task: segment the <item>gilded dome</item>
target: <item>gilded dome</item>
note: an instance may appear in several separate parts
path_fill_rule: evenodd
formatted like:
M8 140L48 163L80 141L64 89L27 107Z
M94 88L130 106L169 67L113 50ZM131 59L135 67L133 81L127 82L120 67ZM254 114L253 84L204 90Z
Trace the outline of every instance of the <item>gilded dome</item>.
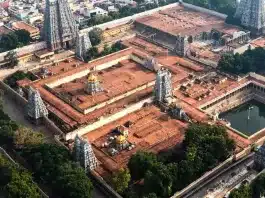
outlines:
M91 73L88 77L88 82L94 82L98 81L98 79L96 75L92 74Z
M123 144L126 140L125 136L121 135L117 137L116 142L118 144Z

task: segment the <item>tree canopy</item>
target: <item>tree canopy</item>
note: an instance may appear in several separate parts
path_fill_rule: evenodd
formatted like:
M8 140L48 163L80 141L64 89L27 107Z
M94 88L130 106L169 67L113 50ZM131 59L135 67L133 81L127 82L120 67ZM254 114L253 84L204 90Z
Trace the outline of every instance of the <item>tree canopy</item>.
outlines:
M160 158L157 158L155 154L146 152L140 151L133 155L129 161L128 166L133 180L137 180L144 179L144 183L142 195L139 197L155 196L163 198L170 197L175 192L185 187L207 171L213 168L232 154L235 147L234 141L229 138L225 129L220 126L213 126L205 124L191 124L186 131L182 148L184 151L184 157L175 162L171 162L167 160L160 161Z
M236 5L236 1L226 0L185 0L186 3L194 4L195 5L209 9L210 9L223 13L230 15L231 15L235 13Z
M229 198L256 198L263 197L265 194L265 173L261 173L251 184L242 184L240 187L233 190L231 192L229 195Z
M89 36L92 46L98 45L101 41L102 39L102 30L99 28L95 28L93 29L89 32Z
M23 169L20 168L15 166L0 154L0 176L1 180L0 185L0 189L3 190L5 197L10 198L18 198L23 197L36 198L40 198L41 196L38 190L37 185L33 183L31 175Z
M254 49L253 50L249 49L242 54L234 54L236 55L230 54L224 54L221 58L218 64L218 68L223 71L229 72L235 74L245 74L249 72L263 72L265 67L265 51L263 48L259 47Z
M7 51L15 49L19 47L22 47L29 44L31 40L30 34L28 31L24 30L16 30L16 31L8 33L3 35L0 41L0 48L2 52Z
M124 192L128 187L129 183L131 179L131 176L129 171L130 170L126 169L123 168L119 170L112 175L110 179L110 182L114 189L119 193L123 194Z
M36 146L24 150L22 155L32 167L33 171L35 172L34 176L39 180L51 185L54 192L60 196L67 198L90 198L93 187L92 184L86 175L84 170L78 165L72 162L71 161L71 156L68 150L63 147L54 144L41 144Z

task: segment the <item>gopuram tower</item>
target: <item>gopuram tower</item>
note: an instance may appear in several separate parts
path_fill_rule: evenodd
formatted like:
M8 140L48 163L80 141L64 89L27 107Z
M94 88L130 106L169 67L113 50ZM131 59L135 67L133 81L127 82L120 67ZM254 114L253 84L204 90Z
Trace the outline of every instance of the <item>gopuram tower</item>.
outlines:
M75 42L76 36L77 38L78 29L72 13L68 4L67 0L46 0L46 7L44 21L43 35L44 39L47 43L48 48L53 51L59 49L72 47Z
M265 1L263 0L241 0L238 6L235 14L235 18L238 18L241 22L241 24L250 30L253 34L259 35L263 33L264 33L265 21Z
M171 74L167 69L161 68L162 69L158 70L156 77L155 88L155 100L158 102L163 102L170 103L170 99L172 98L172 89L171 78Z

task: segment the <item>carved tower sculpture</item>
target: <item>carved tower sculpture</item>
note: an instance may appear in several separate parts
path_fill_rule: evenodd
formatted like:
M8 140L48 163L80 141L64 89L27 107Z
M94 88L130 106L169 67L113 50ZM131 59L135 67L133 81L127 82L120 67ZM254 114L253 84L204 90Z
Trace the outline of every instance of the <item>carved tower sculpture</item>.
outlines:
M246 27L250 29L254 34L261 34L264 32L265 22L265 1L263 0L241 0L238 6L235 14L235 18L237 18L241 20L241 24Z
M28 103L26 107L26 111L28 116L34 121L38 122L38 120L44 116L46 116L48 115L48 111L43 101L42 100L40 95L38 91L30 87L29 90L28 99Z
M97 77L96 75L92 74L90 74L88 78L87 86L86 86L85 90L88 94L93 95L104 90L102 88L100 85L100 82Z
M90 170L94 170L97 167L98 163L98 162L93 151L91 144L85 140L82 139L78 136L76 136L75 139L75 143L73 152L75 156L75 158L85 170L86 171Z
M88 34L84 34L80 35L79 33L77 40L76 38L76 57L83 61L85 60L86 54L88 50L88 49L92 47L89 36Z
M157 73L155 85L155 100L159 102L168 102L166 101L170 98L172 98L172 89L171 78L171 74L167 69L161 68Z
M56 50L63 48L68 48L72 46L77 36L78 30L75 20L68 4L67 0L46 0L46 7L44 19L44 23L43 34L44 38L47 43L49 49L53 51Z

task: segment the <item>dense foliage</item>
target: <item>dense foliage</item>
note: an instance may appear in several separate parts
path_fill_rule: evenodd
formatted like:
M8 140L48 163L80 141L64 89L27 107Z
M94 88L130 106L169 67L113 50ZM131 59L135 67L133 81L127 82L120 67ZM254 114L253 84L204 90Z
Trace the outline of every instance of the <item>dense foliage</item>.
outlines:
M213 126L202 124L191 124L185 134L185 139L183 143L184 157L175 162L169 162L169 160L163 160L163 163L154 153L139 152L132 156L128 164L129 169L133 180L136 181L144 177L144 182L143 189L133 189L137 195L133 196L131 190L128 190L128 194L127 197L169 197L175 192L183 188L209 170L213 168L222 161L229 157L235 148L235 144L233 140L230 140L224 127L218 126Z
M123 168L117 171L118 172L113 173L110 179L110 183L117 192L122 194L128 187L129 183L131 179L131 177L130 173L128 169L123 169Z
M242 184L239 188L235 189L230 193L229 198L256 198L263 197L265 194L265 173L261 173L251 184Z
M85 61L89 61L94 59L97 58L105 56L112 53L116 52L120 50L125 49L125 46L121 44L122 43L118 41L118 42L115 43L110 46L106 44L105 44L103 49L100 53L97 47L94 47L96 46L90 48L87 52L87 58L86 56Z
M99 28L95 28L93 29L89 32L89 36L92 46L98 45L101 41L102 37L102 30Z
M12 88L17 88L17 86L16 82L19 80L21 80L27 78L31 80L34 80L33 76L29 73L26 73L22 71L16 71L16 72L6 78L5 78L4 82L10 86Z
M3 197L12 198L26 197L29 198L40 198L41 196L37 188L37 185L33 183L31 175L23 169L20 168L16 166L10 162L3 156L0 153L0 196L3 195Z
M92 17L84 27L80 27L81 29L87 27L91 27L100 24L104 23L121 18L129 16L152 9L156 8L159 6L163 6L168 4L178 2L175 0L170 0L162 1L164 0L159 1L159 5L153 3L143 4L144 1L142 0L137 0L138 5L134 7L130 6L117 7L119 8L119 11L117 12L110 12L108 16L96 16Z
M236 1L234 0L184 0L184 2L192 4L209 9L215 10L215 11L223 13L230 15L233 15L235 12L236 5Z
M17 31L11 32L7 34L2 35L2 37L0 41L0 51L2 52L12 50L16 48L22 47L29 44L31 40L30 34L28 31L24 30L15 30Z
M51 187L54 193L60 197L69 198L90 198L93 186L83 169L78 165L71 161L71 157L69 151L63 147L53 144L43 144L43 135L28 128L20 126L11 120L8 115L3 112L2 101L0 104L0 145L4 144L22 153L22 155L26 161L32 168L34 172L34 179ZM34 198L40 196L31 196L29 190L34 191L25 185L29 180L30 176L21 172L14 173L15 180L9 184L6 188L10 187L13 193L21 193L17 195L12 193L12 197L25 197ZM4 182L0 176L0 183ZM4 177L8 179L8 174ZM0 168L0 175L2 170ZM13 177L13 170L12 175ZM26 193L28 194L21 194Z
M221 58L218 64L218 68L221 70L231 73L236 74L245 74L249 72L263 72L265 67L265 49L264 49L260 47L258 48L252 49L254 50L249 49L242 54L234 54L236 55L230 54L224 54Z
M9 68L15 68L13 67L17 66L18 62L19 62L18 60L17 51L16 53L13 49L12 51L10 51L4 56L4 60L8 63L7 66Z
M22 155L32 167L34 173L34 177L38 180L43 182L51 186L54 192L62 197L75 198L87 198L91 197L92 185L85 173L83 169L78 165L72 162L71 163L70 153L64 148L57 145L49 144L41 144L24 150Z

